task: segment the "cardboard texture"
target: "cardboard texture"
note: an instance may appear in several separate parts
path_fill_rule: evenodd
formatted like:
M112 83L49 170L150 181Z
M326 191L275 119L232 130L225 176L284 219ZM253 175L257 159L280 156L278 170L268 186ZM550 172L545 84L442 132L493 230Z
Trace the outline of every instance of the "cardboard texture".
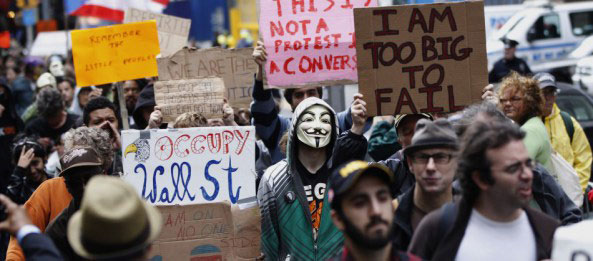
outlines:
M223 114L222 108L224 103L224 81L220 78L201 78L203 79L181 80L157 81L154 86L155 98L156 103L161 109L164 122L174 122L179 115L188 112L196 112L200 113L207 118L221 118Z
M142 198L155 205L186 205L230 201L233 205L250 200L255 200L256 195L255 148L255 130L254 126L236 127L224 126L226 127L209 127L155 130L130 130L122 131L122 143L123 179L134 187Z
M73 57L77 84L80 87L103 84L154 76L158 75L156 56L160 51L158 41L157 30L155 21L140 22L81 30L75 30L71 32Z
M157 59L159 76L159 80L171 80L192 79L210 77L221 77L224 81L224 85L226 90L225 95L230 105L235 108L249 108L250 104L252 100L251 95L253 84L254 75L257 71L257 65L252 57L253 48L227 49L216 48L202 49L194 49L184 48L170 57Z
M358 67L359 91L364 95L369 116L382 115L393 115L405 113L433 113L458 111L475 102L481 101L481 90L488 84L485 39L484 10L482 1L469 1L467 2L396 6L373 8L358 8L354 10Z
M377 6L377 1L370 0L327 1L323 0L293 1L259 0L259 19L260 31L267 53L267 61L265 66L266 80L269 87L289 88L325 85L350 84L357 82L355 40L352 8Z
M184 260L199 261L222 260L253 260L260 255L260 237L261 233L259 207L254 207L241 210L237 206L232 207L228 202L202 204L183 206L162 206L158 207L163 217L164 223L161 235L153 244L149 260Z
M181 18L174 16L159 14L154 13L133 8L126 10L124 17L124 23L138 22L148 20L156 20L161 57L166 57L173 54L187 45L191 23L190 19Z

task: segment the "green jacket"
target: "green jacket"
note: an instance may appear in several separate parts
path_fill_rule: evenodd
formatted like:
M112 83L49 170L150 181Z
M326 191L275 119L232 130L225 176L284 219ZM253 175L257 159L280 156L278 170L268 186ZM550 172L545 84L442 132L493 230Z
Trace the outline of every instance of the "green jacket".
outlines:
M287 159L280 161L266 170L260 182L257 195L261 213L261 246L266 260L286 260L288 256L292 260L328 260L342 248L343 242L343 235L334 225L331 219L331 211L328 199L328 192L324 196L320 224L316 243L314 239L312 219L300 174L296 171L296 145L297 139L294 127L301 113L307 108L316 104L322 105L330 109L335 119L335 114L329 105L319 99L308 98L297 107L294 113L293 122L289 132L289 140L287 146ZM329 152L337 140L337 124L332 130L333 138L326 148ZM334 119L334 124L338 121Z
M543 165L549 172L552 168L550 160L552 148L550 141L550 139L545 126L542 120L538 117L532 117L523 124L520 128L526 133L525 137L523 141L528 151L530 157L537 162Z

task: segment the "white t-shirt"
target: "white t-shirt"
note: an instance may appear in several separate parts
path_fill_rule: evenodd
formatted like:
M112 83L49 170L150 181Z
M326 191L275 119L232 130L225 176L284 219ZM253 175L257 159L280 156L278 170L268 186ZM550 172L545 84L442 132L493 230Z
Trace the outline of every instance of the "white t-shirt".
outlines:
M503 260L507 261L516 260L524 261L531 260L536 260L536 246L535 237L526 214L523 210L519 218L510 222L499 222L493 221L483 216L473 208L470 219L463 238L457 253L456 260L461 261L473 261L477 260L484 261L498 261Z

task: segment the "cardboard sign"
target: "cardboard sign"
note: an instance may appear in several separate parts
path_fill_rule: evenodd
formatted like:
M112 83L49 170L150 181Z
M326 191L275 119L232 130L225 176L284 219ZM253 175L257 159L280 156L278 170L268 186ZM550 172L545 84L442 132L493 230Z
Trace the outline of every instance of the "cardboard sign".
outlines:
M148 20L156 20L158 33L159 44L161 52L161 56L169 56L187 45L190 28L191 20L168 15L158 14L133 8L129 8L125 13L124 18L124 23L137 22Z
M154 85L155 99L156 103L161 109L163 120L165 122L174 122L179 115L186 112L195 112L200 113L207 118L221 118L223 113L222 107L224 102L224 81L220 78L204 78L202 79L183 80L157 81Z
M180 206L163 206L159 207L164 223L160 237L155 241L149 254L150 260L253 260L260 255L260 237L261 233L259 208L256 206L251 208L241 209L235 206L231 207L228 203L217 203Z
M136 130L122 131L122 154L124 173L122 178L134 186L140 195L149 202L156 205L163 205L209 203L227 201L236 204L243 200L253 199L256 195L255 181L256 177L255 166L255 130L253 126L247 127L213 127L140 131Z
M484 26L484 10L482 1L469 1L456 3L394 6L375 8L362 8L354 10L357 41L356 45L358 61L359 91L364 95L369 115L394 115L404 113L431 113L459 111L470 104L481 100L481 90L488 84Z
M159 80L171 80L192 79L208 77L219 77L223 79L226 91L225 96L228 100L230 105L236 108L249 108L250 104L252 100L251 95L253 85L254 75L257 71L257 65L252 57L253 48L230 49L212 48L198 50L185 48L170 57L157 59L159 76Z
M552 254L552 260L557 261L593 260L593 234L589 233L593 230L593 220L584 220L578 223L559 227L555 231L554 236Z
M71 32L74 63L77 85L81 87L156 76L158 75L156 60L156 55L160 52L158 41L156 21L146 21L142 22L102 27L93 29L75 30Z
M332 1L310 0L293 1L259 0L260 13L259 20L260 30L267 53L267 61L265 69L268 85L272 87L291 87L329 85L355 83L357 82L355 41L352 9L358 7L376 7L376 0L338 0Z

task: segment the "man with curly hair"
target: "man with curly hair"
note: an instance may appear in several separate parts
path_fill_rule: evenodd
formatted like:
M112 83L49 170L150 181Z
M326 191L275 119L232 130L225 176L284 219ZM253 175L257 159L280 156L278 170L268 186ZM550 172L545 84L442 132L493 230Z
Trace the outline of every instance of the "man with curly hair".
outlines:
M25 129L27 135L36 135L40 137L40 142L45 146L51 146L58 143L60 136L74 126L78 118L78 115L67 113L63 98L59 90L52 88L44 88L37 96L36 104L39 112L39 115L28 123Z

